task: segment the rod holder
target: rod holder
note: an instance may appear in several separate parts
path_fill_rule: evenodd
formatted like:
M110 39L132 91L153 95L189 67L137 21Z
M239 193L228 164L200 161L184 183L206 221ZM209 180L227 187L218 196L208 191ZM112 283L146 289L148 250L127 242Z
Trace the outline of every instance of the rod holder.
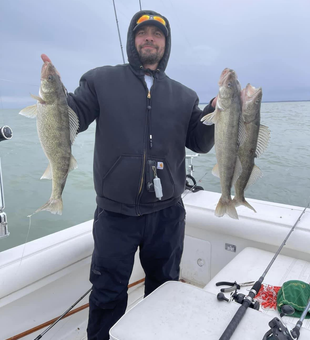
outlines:
M186 159L190 159L188 166L187 166L189 170L189 174L192 176L193 176L194 168L193 162L193 158L197 157L200 155L197 153L195 154L190 154L186 155Z
M2 212L0 214L0 238L3 238L9 236L8 226L6 213Z
M0 239L9 236L7 217L6 213L3 211L5 207L4 195L3 182L2 174L1 161L1 157L0 159ZM8 126L7 125L0 127L0 142L3 141L11 139L13 135L12 129Z

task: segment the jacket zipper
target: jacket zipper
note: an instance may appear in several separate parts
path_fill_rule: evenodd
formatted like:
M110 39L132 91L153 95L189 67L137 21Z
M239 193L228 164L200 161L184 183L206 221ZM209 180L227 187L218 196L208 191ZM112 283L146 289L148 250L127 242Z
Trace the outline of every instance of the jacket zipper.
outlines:
M150 150L153 146L152 134L151 123L151 94L149 89L147 97L148 99L148 106L147 104L148 114L147 118L148 126L149 143Z
M148 101L147 106L147 127L149 139L149 146L151 149L153 145L152 136L152 135L150 131L150 124L151 106L151 93L150 89L147 88L146 84L145 84L147 91L147 97ZM139 193L138 191L137 210L137 215L139 216L141 215L139 209L139 202L141 197L144 180L145 171L146 157L147 152L147 148L144 149L143 162L143 166L140 184ZM155 78L153 78L153 83L152 88L155 82Z
M142 188L144 180L145 165L146 161L146 153L144 150L143 160L143 164L142 175L140 185L138 196L139 196L142 190Z

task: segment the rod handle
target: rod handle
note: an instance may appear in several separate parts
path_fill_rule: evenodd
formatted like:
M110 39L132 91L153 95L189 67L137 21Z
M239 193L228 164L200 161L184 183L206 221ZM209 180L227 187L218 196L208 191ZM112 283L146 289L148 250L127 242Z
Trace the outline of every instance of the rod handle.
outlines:
M219 340L229 340L233 334L244 315L246 311L250 304L250 301L246 299L245 299L232 319L226 328Z

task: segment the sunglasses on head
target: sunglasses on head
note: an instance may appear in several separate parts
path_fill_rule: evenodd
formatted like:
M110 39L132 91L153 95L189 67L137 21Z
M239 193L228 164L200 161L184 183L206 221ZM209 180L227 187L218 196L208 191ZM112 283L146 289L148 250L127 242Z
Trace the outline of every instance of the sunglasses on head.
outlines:
M164 19L159 16L148 15L144 14L146 15L142 15L137 21L137 24L141 24L141 23L146 21L149 20L153 20L157 21L163 25L166 26L166 23Z

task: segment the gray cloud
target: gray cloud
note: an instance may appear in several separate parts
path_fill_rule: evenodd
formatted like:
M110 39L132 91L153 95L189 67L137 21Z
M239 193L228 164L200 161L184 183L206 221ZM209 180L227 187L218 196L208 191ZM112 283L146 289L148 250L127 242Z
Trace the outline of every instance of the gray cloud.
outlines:
M263 86L264 100L310 100L310 69L308 65L310 58L310 45L308 44L310 3L305 0L290 1L286 0L237 1L221 0L214 2L207 2L203 0L142 0L143 9L154 9L169 18L172 30L172 50L167 72L170 77L194 89L199 95L201 102L208 102L217 92L217 81L222 70L226 67L234 68L243 87L248 81L255 86ZM74 91L82 74L92 68L106 64L113 65L122 63L122 59L112 1L89 0L26 0L2 1L0 5L1 21L0 37L1 41L0 60L0 107L21 107L34 103L28 94L38 92L42 62L40 58L41 53L47 53L61 74L63 81L69 91ZM124 52L126 55L126 40L128 24L133 14L139 10L139 0L115 0Z

